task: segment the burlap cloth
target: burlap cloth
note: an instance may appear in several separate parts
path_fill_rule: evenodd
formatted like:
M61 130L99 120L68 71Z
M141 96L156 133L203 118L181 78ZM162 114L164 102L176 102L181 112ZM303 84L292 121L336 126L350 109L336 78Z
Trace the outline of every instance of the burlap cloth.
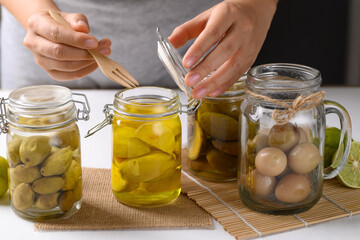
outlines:
M174 203L166 206L154 208L133 208L119 203L114 197L111 190L110 181L110 169L83 168L83 200L81 209L69 218L44 222L36 222L34 226L35 230L100 230L123 229L160 228L196 227L208 228L212 228L212 221L211 216L191 200L182 194L179 197Z

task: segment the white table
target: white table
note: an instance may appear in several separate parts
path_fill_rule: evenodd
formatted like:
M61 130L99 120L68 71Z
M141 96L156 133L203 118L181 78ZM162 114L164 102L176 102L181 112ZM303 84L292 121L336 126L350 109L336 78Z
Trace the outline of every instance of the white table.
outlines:
M127 239L125 240L137 239L141 240L148 239L175 239L196 239L217 240L222 239L226 240L235 239L229 234L228 234L218 222L214 220L214 230L200 229L179 229L159 230L155 229L129 230L99 231L73 231L69 232L51 231L34 232L34 223L22 219L16 216L8 206L9 202L7 196L0 198L0 240L17 239L34 239L38 240L43 239L61 240L66 239L74 239L78 240L83 239L89 240L94 239ZM104 115L102 112L104 104L112 103L116 90L91 90L77 91L73 91L86 94L89 100L91 107L91 118L88 122L80 121L78 124L81 132L82 164L85 167L104 168L110 168L111 164L111 126L107 127L88 138L84 138L86 131L104 119ZM264 239L324 239L328 240L337 239L359 239L360 233L360 215L349 217L309 226L309 227L264 237ZM347 109L351 116L353 128L352 134L354 139L360 141L360 98L360 87L322 87L326 92L326 99L336 101L340 103ZM0 155L6 156L5 139L5 135L0 135ZM186 135L186 115L182 113L181 118L183 125L183 144L185 147ZM330 126L339 126L335 116L329 116L327 124ZM0 90L0 97L7 97L10 91ZM185 99L184 95L180 94L183 103Z

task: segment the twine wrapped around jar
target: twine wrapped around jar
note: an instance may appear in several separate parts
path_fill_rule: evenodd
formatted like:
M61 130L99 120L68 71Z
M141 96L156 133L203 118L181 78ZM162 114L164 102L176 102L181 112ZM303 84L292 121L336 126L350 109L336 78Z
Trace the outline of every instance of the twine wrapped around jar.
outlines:
M303 95L299 95L292 103L293 104L286 103L283 101L278 100L259 94L257 94L251 91L245 85L244 87L245 93L250 95L256 98L268 101L284 108L284 110L277 109L273 111L272 116L273 120L279 125L283 125L287 123L294 117L297 112L309 110L319 105L325 96L325 92L323 91L317 92L305 97Z

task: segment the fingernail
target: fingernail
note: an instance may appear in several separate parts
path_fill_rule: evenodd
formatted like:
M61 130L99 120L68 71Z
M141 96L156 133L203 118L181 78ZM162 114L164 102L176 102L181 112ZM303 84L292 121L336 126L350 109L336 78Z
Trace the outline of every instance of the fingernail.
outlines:
M104 55L109 55L110 53L110 49L108 48L103 48L99 49L99 52Z
M88 27L88 24L86 22L82 20L78 20L77 23L79 25L81 25L85 27Z
M104 46L105 45L110 47L111 45L111 41L109 40L105 40L104 42Z
M189 86L191 87L195 85L199 82L200 78L200 74L198 74L194 73L196 74L191 74L189 78L187 80Z
M187 68L191 68L196 62L196 58L192 56L190 57L189 57L185 60L184 64L186 65L183 65Z
M96 41L93 39L89 39L85 40L85 47L92 48L97 47L97 41Z
M201 99L204 98L207 94L207 90L205 88L201 88L195 92L195 96L193 96L197 99Z

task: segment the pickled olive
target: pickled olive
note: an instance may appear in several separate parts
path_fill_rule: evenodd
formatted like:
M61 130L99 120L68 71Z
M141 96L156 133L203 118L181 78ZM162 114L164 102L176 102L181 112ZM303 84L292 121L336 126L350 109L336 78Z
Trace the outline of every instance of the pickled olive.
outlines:
M35 207L39 209L46 210L48 210L56 207L57 205L58 207L58 199L60 194L61 193L57 192L52 194L42 195L40 194L37 198L35 202Z
M82 197L82 183L81 178L78 182L77 187L76 185L75 189L72 190L73 194L74 202L75 202L79 201Z
M212 137L225 141L230 141L237 140L238 138L238 121L233 118L223 114L219 113L210 112L206 112L198 115L199 116L198 120L200 125L206 133Z
M250 180L246 182L252 193L256 195L261 197L265 197L273 193L277 182L275 177L262 175L260 172L255 169L256 170L251 171L250 176L249 175Z
M258 171L262 174L266 176L276 176L282 173L285 169L287 165L287 158L284 152L277 148L272 147L268 147L261 150L261 151L256 154L255 161L255 166Z
M282 125L274 125L271 129L269 133L268 139L268 143L270 147L275 147L279 148L285 152L289 151L292 148L298 143L300 139L300 135L296 128L293 124L289 123Z
M19 210L24 210L30 207L34 204L35 196L35 194L33 190L32 189L30 184L23 183L19 183L21 184L17 185L12 195L12 202L15 208Z
M20 163L21 163L19 152L20 146L22 142L22 139L20 138L14 138L14 139L7 143L7 154L9 163L11 167L15 166Z
M179 189L181 184L180 185L181 170L179 169L175 169L177 170L173 172L173 174L166 178L162 179L162 180L151 183L142 183L143 188L144 188L149 192L157 193L162 192L168 192L173 191Z
M135 133L136 129L131 127L125 126L119 126L121 127L116 127L113 131L113 138L114 140L122 138L131 138L135 137Z
M131 191L135 189L140 185L136 183L131 183L125 180L121 177L120 170L114 163L112 163L111 172L111 186L113 191L118 192Z
M8 175L10 184L10 188L11 187L15 188L17 185L21 183L16 177L14 173L15 172L15 168L9 168L8 171Z
M113 144L114 142L113 148L113 152L114 156L121 158L132 158L140 156L146 154L150 152L150 148L149 145L137 138L120 138L118 139L114 139Z
M151 123L145 123L140 126L139 126L135 132L135 136L151 146L152 146L160 150L170 154L173 152L175 144L175 137L172 130L167 127L160 122L153 122L155 123L149 122Z
M37 179L41 178L42 176L40 172L40 169L36 166L28 166L24 164L20 164L15 167L13 172L11 173L13 179L17 179L14 181L25 183L31 183Z
M59 198L59 207L61 211L66 212L70 211L75 203L74 198L72 191L67 191L63 193L62 193L60 197Z
M142 182L148 182L157 178L167 171L167 170L171 170L175 171L176 167L176 162L172 157L172 156L159 151L155 151L137 158L130 159L121 163L119 167L122 178L128 181L137 183Z
M80 180L81 172L81 166L74 160L73 159L68 169L65 173L64 175L65 183L62 189L64 191L70 190L74 189Z
M35 166L43 162L46 157L50 154L51 150L50 140L49 137L43 136L30 136L32 137L25 138L22 142L19 149L19 153L21 161L26 164L30 166Z
M40 171L43 176L49 176L64 174L69 167L72 161L72 152L70 147L67 147L54 152L54 153L49 156L43 163Z
M70 146L73 151L79 148L80 143L79 142L79 133L78 129L72 129L74 130L64 131L58 132L58 133L51 137L51 144L55 146L60 148L64 148Z
M200 153L204 144L206 143L206 140L202 129L197 121L195 121L194 124L194 133L192 137L189 141L188 152L188 158L189 160L193 160L197 159L200 155Z
M64 178L58 176L54 176L52 177L43 177L39 179L34 181L32 185L32 189L37 193L42 194L49 194L54 193L62 189L65 183L65 182Z
M309 181L306 176L295 174L288 174L280 180L276 187L275 191L275 195L277 199L283 202L292 203L294 203L299 202L303 200L309 195L311 188Z
M224 142L220 140L215 139L213 140L212 141L212 145L217 149L225 153L230 155L237 156L238 154L238 142L236 141L228 142Z
M317 164L318 165L322 158L318 149L315 145L311 143L304 142L295 146L290 152L288 156L289 161L289 165L290 167L294 172L302 174L307 173L311 171L316 168Z
M222 173L223 174L230 176L236 176L237 166L237 158L233 156L224 153L214 148L210 148L206 154L206 158L210 165L211 166L216 170Z

